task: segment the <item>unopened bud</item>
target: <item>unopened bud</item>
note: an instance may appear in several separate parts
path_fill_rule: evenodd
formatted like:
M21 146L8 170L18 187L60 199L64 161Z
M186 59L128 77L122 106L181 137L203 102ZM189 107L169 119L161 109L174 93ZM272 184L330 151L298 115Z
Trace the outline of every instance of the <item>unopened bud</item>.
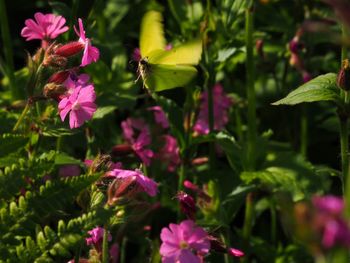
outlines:
M311 80L312 79L312 75L308 72L307 71L303 71L302 73L303 83L305 83Z
M107 171L111 165L111 156L107 155L98 155L93 161L90 167L91 171L96 172L103 171Z
M289 50L293 53L299 53L304 47L303 43L300 42L299 37L300 36L295 36L289 43Z
M60 46L59 47L55 49L55 54L59 56L66 57L66 58L77 54L81 52L84 48L84 45L81 43L77 41L73 42L71 42L67 44Z
M234 248L228 248L227 252L228 252L229 255L236 257L242 257L244 256L244 252Z
M188 194L182 191L180 191L176 196L180 203L180 208L183 213L190 219L194 220L196 211L196 207L194 198Z
M115 156L123 156L133 153L133 151L134 151L130 145L126 144L119 144L121 145L117 145L112 148L112 155Z
M191 162L192 165L197 166L208 163L209 160L208 157L198 157L194 159Z
M299 56L298 54L294 53L292 53L289 61L290 65L294 67L299 70L302 70L304 68L303 65L302 61Z
M45 51L43 62L43 66L49 67L53 67L57 68L63 67L67 64L67 60L66 58L59 55L55 54L55 49L56 51L57 45L54 43L52 43Z
M62 84L68 77L70 73L69 71L60 71L55 73L49 78L48 82L53 82L57 84Z
M117 202L123 198L129 198L141 191L141 189L135 177L129 177L125 178L117 178L109 185L107 194L108 198L108 204L111 205L115 204Z
M43 89L43 95L47 98L56 99L54 100L59 100L60 96L66 93L67 89L66 87L60 84L53 83L49 83L45 85Z
M347 59L343 60L341 69L340 70L337 77L337 83L340 88L347 91L350 90L350 70L349 61L350 60Z
M67 62L67 58L57 55L52 54L52 55L45 56L43 63L43 66L48 66L56 68L61 68L66 66Z
M263 39L258 39L256 42L255 47L259 56L263 59L264 59L264 50L263 52L264 43Z

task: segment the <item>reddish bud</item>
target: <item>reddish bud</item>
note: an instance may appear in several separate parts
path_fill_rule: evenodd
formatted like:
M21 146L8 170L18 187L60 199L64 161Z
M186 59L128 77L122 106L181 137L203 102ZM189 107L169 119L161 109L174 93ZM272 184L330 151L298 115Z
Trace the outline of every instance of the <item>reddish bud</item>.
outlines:
M256 42L256 43L255 47L259 56L263 59L264 59L264 53L263 49L264 43L263 39L258 39Z
M81 52L84 48L84 45L81 43L77 41L73 42L71 42L67 44L60 46L59 47L55 49L55 54L59 56L66 57L66 58L77 54Z
M136 178L134 177L128 177L126 178L120 179L116 179L109 185L107 194L108 196L108 204L111 205L115 204L119 200L124 197L129 198L131 197L142 190L137 182Z
M304 47L303 42L302 44L299 40L299 38L300 37L296 36L289 42L289 50L293 53L299 53L299 51L301 51Z
M302 73L303 83L305 83L311 80L312 79L312 75L308 72L307 71L303 71Z
M196 211L195 199L194 201L193 197L182 191L180 191L176 196L180 203L180 208L183 213L190 219L194 220Z
M338 74L337 79L337 83L340 88L347 91L350 90L350 70L349 61L350 60L346 59L342 62L342 66Z
M57 84L62 84L68 77L70 73L69 71L60 71L55 73L49 78L48 82L53 82Z
M289 63L291 63L289 64L299 70L302 70L304 68L303 63L298 54L294 53L292 53L290 59Z
M198 186L187 180L185 180L183 184L184 186L185 187L191 190L196 192L200 190Z
M242 257L244 256L244 252L241 251L237 249L233 248L229 248L227 251L229 255L236 257Z
M191 164L195 166L200 165L207 163L208 163L208 159L209 161L208 157L199 157L194 159L193 159L191 163Z
M123 156L133 153L134 151L130 145L126 144L119 144L121 145L117 145L112 148L112 155L117 156Z

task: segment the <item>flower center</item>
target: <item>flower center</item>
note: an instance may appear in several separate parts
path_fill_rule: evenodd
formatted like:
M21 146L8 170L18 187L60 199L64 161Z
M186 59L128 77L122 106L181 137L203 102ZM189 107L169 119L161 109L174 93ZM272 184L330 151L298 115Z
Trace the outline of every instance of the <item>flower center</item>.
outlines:
M81 106L78 102L74 102L72 106L72 110L78 110Z
M189 247L189 246L185 241L181 241L180 244L180 248L183 249L188 249Z

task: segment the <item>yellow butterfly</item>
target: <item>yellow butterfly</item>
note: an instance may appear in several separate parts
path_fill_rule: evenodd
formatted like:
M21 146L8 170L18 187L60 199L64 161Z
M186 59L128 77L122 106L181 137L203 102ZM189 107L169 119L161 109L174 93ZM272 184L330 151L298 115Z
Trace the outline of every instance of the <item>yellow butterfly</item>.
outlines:
M160 91L170 89L177 87L182 87L186 85L196 76L197 72L196 68L193 66L198 64L200 60L202 52L202 42L200 39L196 39L183 44L170 50L165 50L166 43L162 21L163 21L162 14L156 11L149 11L144 16L141 23L140 46L141 59L138 65L138 71L143 80L145 86L151 91Z

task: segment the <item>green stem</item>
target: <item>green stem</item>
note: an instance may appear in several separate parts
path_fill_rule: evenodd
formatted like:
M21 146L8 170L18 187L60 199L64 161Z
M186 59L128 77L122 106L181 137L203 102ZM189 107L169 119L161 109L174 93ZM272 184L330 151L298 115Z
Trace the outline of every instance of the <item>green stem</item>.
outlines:
M256 136L257 132L256 121L256 102L254 84L254 69L253 46L253 8L247 8L245 12L245 33L246 55L246 73L247 91L248 109L247 154L246 161L247 159L247 170L252 171L255 169ZM245 215L243 230L243 240L245 248L249 250L249 242L251 234L254 214L253 193L249 193L246 198ZM241 260L244 262L248 262L248 255Z
M300 131L301 135L300 140L300 152L302 156L307 157L307 153L308 137L308 127L307 112L306 107L305 105L301 105L302 109L301 110Z
M246 200L245 214L243 230L243 240L245 249L249 249L249 242L251 234L252 228L253 218L254 214L254 210L253 193L248 193ZM248 256L247 256L242 259L244 263L245 262L249 262L248 260Z
M19 118L14 126L12 130L13 132L16 131L23 120L28 111L29 111L31 103L28 101Z
M126 263L126 251L127 239L125 237L122 239L121 246L120 259L120 263Z
M274 200L271 200L270 202L270 206L271 224L271 241L272 245L276 245L276 240L277 234L276 236L277 230L277 220L275 204Z
M246 53L246 75L247 89L248 111L248 126L247 158L248 170L253 171L255 168L256 136L257 132L256 121L256 99L254 85L254 69L253 46L253 10L249 8L246 10L245 29Z
M109 258L108 243L108 228L106 224L104 227L103 241L102 246L102 263L107 263L109 262Z
M19 88L16 84L16 82L14 72L14 67L13 54L11 37L9 27L7 16L5 0L0 0L0 23L2 36L4 53L6 62L6 70L7 76L9 80L12 98L13 99L19 99L22 97Z

